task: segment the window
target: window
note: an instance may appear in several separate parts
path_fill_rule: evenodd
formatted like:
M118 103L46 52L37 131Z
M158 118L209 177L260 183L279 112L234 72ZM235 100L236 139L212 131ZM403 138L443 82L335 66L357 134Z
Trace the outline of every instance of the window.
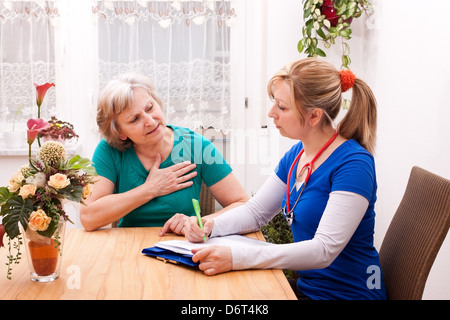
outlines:
M28 119L37 116L37 112L34 83L41 84L55 81L55 60L54 29L59 17L58 10L52 1L38 3L34 1L0 1L0 132L10 130L15 120L17 126L23 126ZM47 106L40 116L48 118L56 112L56 93L50 90L45 102Z
M130 71L137 71L146 75L152 79L163 102L165 112L169 123L196 129L202 127L212 127L220 129L229 129L230 125L229 117L231 81L230 54L230 29L236 17L236 12L229 1L96 1L93 11L97 18L99 46L99 69L100 85L119 74Z
M121 73L137 70L153 79L158 92L162 99L168 122L194 129L212 127L226 130L230 129L230 101L232 93L230 46L233 25L237 17L233 1L217 0L195 1L142 0L130 1L94 1L90 0L68 1L53 0L49 1L0 1L0 134L10 128L17 111L17 120L23 125L30 118L37 117L34 83L54 82L57 86L47 93L40 116L48 120L53 115L67 119L74 119L76 130L96 131L95 120L96 92L105 82ZM89 124L83 118L76 118L83 113Z

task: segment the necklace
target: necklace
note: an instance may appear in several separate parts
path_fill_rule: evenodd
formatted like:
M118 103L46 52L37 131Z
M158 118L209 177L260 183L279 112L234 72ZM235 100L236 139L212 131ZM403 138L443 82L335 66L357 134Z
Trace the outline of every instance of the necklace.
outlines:
M335 139L338 135L338 131L336 130L333 136L327 141L313 158L312 160L304 165L300 171L299 176L303 173L305 169L308 171L298 196L291 210L290 207L290 196L295 186L295 182L293 186L290 191L289 189L291 176L293 169L303 153L305 152L303 148L296 157L290 168L289 173L287 179L286 202L285 206L282 211L287 221L289 226L293 223L293 211L298 202L300 197L302 194L311 175L314 162L327 148Z

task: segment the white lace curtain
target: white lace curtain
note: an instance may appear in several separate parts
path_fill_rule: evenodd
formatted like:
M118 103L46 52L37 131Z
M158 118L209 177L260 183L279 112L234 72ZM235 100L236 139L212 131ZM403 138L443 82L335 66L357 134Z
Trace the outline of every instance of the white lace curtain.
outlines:
M94 82L101 86L108 80L124 72L136 71L149 76L153 81L162 100L168 123L184 126L194 129L212 127L226 131L230 128L231 78L230 45L231 31L237 15L231 1L219 0L191 1L147 0L109 1L82 0L91 2L91 21L71 17L70 28L78 28L74 23L82 24L91 23L96 35L93 42L99 56L88 57L97 72L92 73L99 78ZM73 75L56 70L62 63L59 59L68 53L55 46L58 41L54 37L66 37L59 27L67 24L59 13L68 5L66 1L57 0L49 1L0 1L0 133L9 127L17 109L21 107L18 116L23 121L36 116L35 89L33 83L55 82L60 89L63 82L70 85L70 79ZM41 116L48 118L61 112L61 108L72 108L81 106L57 106L57 90L49 90L44 102L46 106L41 109ZM92 111L93 106L84 106Z
M168 122L174 124L196 129L202 127L213 127L219 129L229 129L230 89L230 27L234 22L236 14L229 1L95 1L93 12L97 16L99 35L99 65L100 85L119 74L130 71L135 71L145 74L152 79L161 98Z
M52 1L0 1L0 127L0 131L10 130L14 121L23 128L27 119L37 116L36 97L34 83L41 84L55 81L55 64L54 27L59 17L58 10ZM41 117L49 117L50 113L55 113L56 99L54 90L50 90L45 99L46 109L42 108Z

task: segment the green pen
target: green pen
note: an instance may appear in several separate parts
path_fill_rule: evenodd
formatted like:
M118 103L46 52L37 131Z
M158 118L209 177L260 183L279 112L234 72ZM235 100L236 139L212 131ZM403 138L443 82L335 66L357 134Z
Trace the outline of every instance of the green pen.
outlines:
M198 223L201 229L203 230L204 228L202 222L200 213L200 209L198 200L194 199L192 199L193 206L197 217ZM204 234L203 236L204 242L208 241L207 240L206 236Z

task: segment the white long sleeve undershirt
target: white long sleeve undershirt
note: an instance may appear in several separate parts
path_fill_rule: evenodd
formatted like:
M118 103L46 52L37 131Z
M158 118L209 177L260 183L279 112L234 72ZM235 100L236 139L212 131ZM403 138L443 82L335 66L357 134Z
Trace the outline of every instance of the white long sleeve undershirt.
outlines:
M362 219L368 207L369 201L364 197L355 193L344 191L335 191L330 194L328 202L313 239L295 243L258 247L241 246L237 248L232 248L233 270L249 269L254 268L260 269L269 268L297 270L303 270L324 268L331 264L344 248L354 233ZM243 234L259 230L262 226L267 224L281 209L281 201L286 189L286 184L274 173L266 181L256 194L245 204L226 212L214 219L214 226L210 236L214 237L232 234Z

